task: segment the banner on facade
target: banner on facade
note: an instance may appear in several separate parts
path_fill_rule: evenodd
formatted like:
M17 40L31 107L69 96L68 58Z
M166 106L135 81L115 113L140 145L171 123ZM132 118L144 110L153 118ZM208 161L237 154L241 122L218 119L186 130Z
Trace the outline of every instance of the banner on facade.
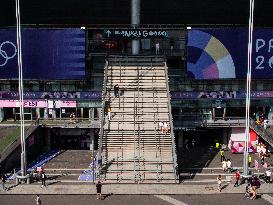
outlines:
M62 108L73 107L73 108L77 107L77 101L62 101L58 100L56 101L38 100L24 100L23 102L23 106L26 108L47 108L51 109L56 108ZM8 107L12 108L16 107L20 107L20 101L18 100L0 100L0 107Z
M24 98L27 99L97 99L95 100L101 99L101 91L81 92L57 92L51 91L53 92L24 92ZM0 99L19 99L19 96L18 92L12 91L0 91Z
M246 97L246 92L242 91L215 91L207 92L181 91L173 91L175 92L171 92L171 97L173 100L178 99L224 99L245 99ZM273 98L273 91L251 91L251 98L255 99L264 98Z
M197 79L225 79L230 78L232 79L237 78L239 79L246 78L248 63L247 65L248 57L248 28L224 28L222 29L191 29L188 34L187 55L187 66L188 76ZM255 29L253 34L252 79L260 79L265 78L269 79L273 78L273 29Z
M22 50L23 72L23 79L50 79L54 80L69 79L85 79L85 31L80 29L76 29L22 29ZM1 68L0 77L2 79L18 79L18 69L17 60L18 50L16 40L16 29L0 29L0 70Z

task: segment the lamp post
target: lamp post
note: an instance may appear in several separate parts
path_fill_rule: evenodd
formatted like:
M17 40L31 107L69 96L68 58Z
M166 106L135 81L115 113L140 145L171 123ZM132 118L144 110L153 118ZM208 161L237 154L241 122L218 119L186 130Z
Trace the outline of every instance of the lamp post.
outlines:
M254 0L250 0L250 7L249 24L249 28L248 35L249 33L248 40L248 64L247 77L247 81L246 104L246 123L245 138L244 157L244 168L243 172L244 176L247 176L248 174L248 155L249 150L248 145L250 137L249 128L250 130L250 118L249 120L250 114L250 99L251 85L251 81L252 61L252 53L253 33L253 26L254 6Z
M18 87L19 91L20 115L20 126L21 148L21 174L22 176L26 176L26 155L25 142L24 123L24 117L23 92L23 78L22 61L22 57L21 38L21 31L20 12L20 0L16 0L16 25L17 41L17 45L18 55L17 59L18 65L18 71L19 75L18 76L19 85Z

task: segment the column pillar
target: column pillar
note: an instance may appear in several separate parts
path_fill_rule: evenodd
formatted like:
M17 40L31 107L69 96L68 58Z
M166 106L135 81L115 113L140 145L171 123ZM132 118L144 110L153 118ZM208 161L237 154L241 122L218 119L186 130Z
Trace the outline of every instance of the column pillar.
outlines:
M140 23L140 0L131 0L131 26L134 28L138 27ZM132 40L132 54L134 55L138 55L140 50L140 43L139 39L136 39Z
M40 108L36 108L36 119L40 119Z
M1 123L4 119L4 108L0 108L0 121Z
M81 109L81 118L83 118L83 108L79 108Z
M213 107L212 110L212 119L215 120L215 107Z
M16 108L13 108L13 111L14 121L16 121Z
M225 119L226 115L226 107L222 108L224 109L223 112L223 121Z
M101 119L101 114L102 108L97 108L97 112L99 120Z
M94 117L95 112L95 108L89 108L89 118L90 122L92 120L94 120L95 116Z

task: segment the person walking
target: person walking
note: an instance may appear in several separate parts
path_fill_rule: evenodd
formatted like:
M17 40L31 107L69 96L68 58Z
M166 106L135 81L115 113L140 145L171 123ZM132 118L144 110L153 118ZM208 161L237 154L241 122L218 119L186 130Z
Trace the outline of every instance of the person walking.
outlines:
M162 134L163 134L163 130L164 132L163 127L164 125L162 121L160 121L159 124L160 129L161 133Z
M185 147L188 151L189 147L189 144L188 139L185 139Z
M97 184L96 184L97 198L98 199L102 200L100 199L102 199L101 188L102 190L102 185L100 181L99 180Z
M195 146L195 140L193 138L191 144L192 144L192 148L196 147Z
M110 122L111 118L111 109L110 104L107 109L108 115L108 119Z
M167 122L164 122L163 125L164 133L167 134L168 132L168 126Z
M234 185L234 187L235 187L239 186L240 174L239 170L236 170L236 172L235 177L236 181Z
M114 87L114 93L115 97L119 97L119 85L117 83Z
M250 192L251 198L249 199L254 200L255 200L257 196L256 187L254 186L252 186Z
M4 192L5 188L5 184L4 175L2 175L0 176L1 190L3 190Z
M224 159L222 162L222 168L225 173L227 170L227 163Z
M267 169L265 173L266 177L266 183L270 183L271 174L272 174L271 170L269 168L268 171Z
M216 151L218 152L220 147L220 143L218 142L216 142L215 147Z
M41 200L39 195L36 195L35 201L36 203L36 205L41 205Z
M156 55L158 55L160 51L160 45L158 41L155 45L156 51Z
M41 175L42 187L41 185L42 188L46 186L46 176L44 170Z
M264 165L264 161L265 159L264 154L262 154L261 159L261 165L263 166Z
M248 159L248 166L251 167L252 158L249 154Z
M221 162L225 161L224 150L222 148L220 151L220 158Z
M2 182L3 190L6 191L7 189L5 185L6 181L6 177L4 173L2 177Z
M222 186L221 188L222 181L221 176L222 175L218 175L217 179L218 189L220 193L221 191Z
M231 173L232 165L231 161L230 160L229 158L226 162L227 166L227 172L230 173Z

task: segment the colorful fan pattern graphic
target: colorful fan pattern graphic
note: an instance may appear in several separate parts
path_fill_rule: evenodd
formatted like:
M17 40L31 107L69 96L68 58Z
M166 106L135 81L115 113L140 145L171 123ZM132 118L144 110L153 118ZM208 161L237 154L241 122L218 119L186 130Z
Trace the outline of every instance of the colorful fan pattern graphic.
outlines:
M187 68L189 76L196 79L216 79L231 78L235 78L236 76L235 70L235 66L231 55L225 46L216 38L210 34L202 31L196 30L191 30L188 35L188 53Z

